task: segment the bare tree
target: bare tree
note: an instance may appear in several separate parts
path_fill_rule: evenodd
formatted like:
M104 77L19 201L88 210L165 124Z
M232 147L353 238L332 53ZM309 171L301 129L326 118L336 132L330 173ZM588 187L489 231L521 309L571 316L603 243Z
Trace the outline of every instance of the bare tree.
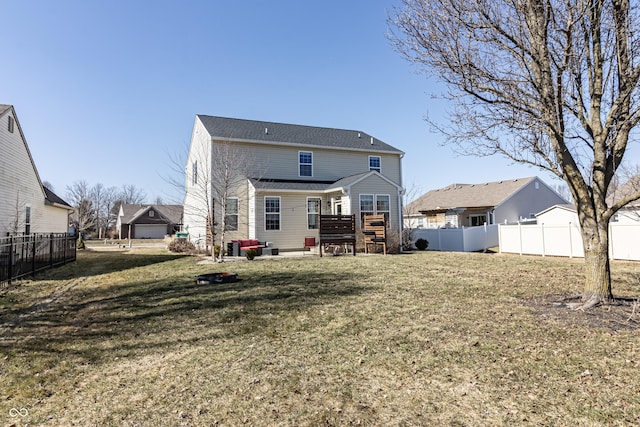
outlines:
M240 223L230 224L231 218L239 219L237 196L246 190L250 170L252 174L251 178L259 178L260 174L253 155L250 150L227 142L216 142L204 144L192 144L189 153L186 157L189 164L180 168L184 177L181 186L186 189L184 204L186 223L188 216L196 218L199 223L205 224L204 231L206 242L206 246L211 248L211 258L216 258L215 244L219 245L220 249L218 261L223 261L225 249L225 237L227 232L238 230ZM180 182L175 177L179 173L174 173L173 182ZM174 160L183 156L174 156ZM177 171L177 167L172 168Z
M422 194L422 190L414 183L409 186L410 187L404 189L403 198L403 218L402 241L402 246L403 250L409 250L412 248L415 238L415 231L419 224L419 219L420 213L416 210L416 205L411 203L414 201Z
M132 184L124 184L121 189L120 198L124 204L142 204L146 198L146 194L143 190L138 188Z
M79 180L66 187L67 191L66 195L67 199L75 209L71 217L77 224L79 231L84 232L92 231L96 224L96 215L92 200L92 190L88 183L84 180Z
M17 235L24 231L26 232L26 213L25 211L26 205L24 201L20 196L19 190L16 194L16 198L14 207L11 214L8 219L8 223L4 223L6 224L7 233L10 235Z
M514 161L535 165L565 180L573 197L579 218L585 252L586 278L580 308L585 309L613 299L608 251L608 222L616 211L626 204L640 197L638 191L608 205L607 193L626 152L630 134L640 120L640 15L636 4L626 0L403 0L403 6L390 18L395 46L400 53L442 80L449 91L443 96L456 106L446 127L433 122L463 152L479 155L501 154Z
M227 142L213 144L212 153L212 167L211 171L212 189L212 198L214 206L218 206L219 218L216 222L220 223L219 232L220 260L224 258L225 236L226 231L238 229L238 223L232 224L230 213L238 214L238 203L232 198L246 181L250 170L256 176L257 172L253 156L247 150Z

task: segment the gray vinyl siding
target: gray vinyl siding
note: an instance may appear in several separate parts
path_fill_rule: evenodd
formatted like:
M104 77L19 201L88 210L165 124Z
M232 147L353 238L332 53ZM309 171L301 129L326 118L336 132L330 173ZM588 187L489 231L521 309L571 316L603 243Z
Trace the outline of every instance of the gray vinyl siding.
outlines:
M389 195L390 208L389 213L389 228L399 229L399 218L398 191L397 187L391 184L378 176L374 175L352 186L351 191L351 212L356 214L357 227L361 228L360 219L360 194L385 195Z
M296 147L240 143L236 146L246 149L248 161L254 164L255 178L299 179L320 180L335 180L360 173L369 171L369 155L376 155L381 157L381 173L395 182L401 183L400 156L386 153L360 152L314 148L313 149ZM299 177L299 151L308 151L313 153L313 177Z
M495 223L515 222L522 218L529 218L531 213L535 214L557 204L563 204L568 202L539 179L534 179L504 202L495 208L494 217ZM538 189L536 189L536 183L538 183Z

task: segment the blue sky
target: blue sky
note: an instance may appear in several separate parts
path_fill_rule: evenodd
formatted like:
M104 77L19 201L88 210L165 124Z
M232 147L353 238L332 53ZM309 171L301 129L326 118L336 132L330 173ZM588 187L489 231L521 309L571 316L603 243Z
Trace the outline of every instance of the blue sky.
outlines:
M387 37L387 16L399 0L251 1L120 1L63 0L55 1L2 1L3 25L3 64L0 68L0 103L14 105L41 178L52 183L56 192L64 198L67 186L78 180L118 187L131 183L145 191L150 202L160 196L167 202L175 200L177 192L162 179L168 167L168 153L175 153L188 144L195 116L201 114L365 131L404 151L403 178L405 187L424 192L453 183L477 183L537 175L553 186L561 183L536 168L513 164L503 157L456 157L451 147L442 146L443 136L431 132L424 115L446 119L447 104L434 100L429 94L442 92L436 80L424 75L394 51Z

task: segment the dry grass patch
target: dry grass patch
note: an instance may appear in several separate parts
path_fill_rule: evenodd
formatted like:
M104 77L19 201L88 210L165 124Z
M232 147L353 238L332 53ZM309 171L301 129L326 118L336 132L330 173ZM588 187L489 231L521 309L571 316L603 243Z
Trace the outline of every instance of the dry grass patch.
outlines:
M0 421L6 415L6 422L51 425L482 425L631 425L640 423L637 332L638 315L632 305L621 307L616 318L595 313L570 312L552 302L580 293L582 261L500 255L421 252L408 255L341 257L265 260L222 264L243 279L235 284L195 285L194 275L220 270L218 265L197 265L195 258L174 256L158 250L138 250L125 253L82 253L77 263L48 273L4 292L0 297L0 346L2 354ZM634 263L613 263L615 291L624 296L639 295ZM29 410L25 418L8 414L12 408Z

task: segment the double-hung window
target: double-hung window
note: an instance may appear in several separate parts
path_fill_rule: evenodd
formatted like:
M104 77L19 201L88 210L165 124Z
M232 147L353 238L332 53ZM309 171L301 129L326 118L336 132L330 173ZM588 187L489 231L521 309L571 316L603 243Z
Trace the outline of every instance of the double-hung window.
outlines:
M299 151L299 177L313 177L313 153L305 151Z
M364 216L374 214L384 214L387 225L389 224L390 202L390 196L379 194L375 195L371 194L360 194L360 214L361 224L364 224Z
M376 214L384 214L386 224L390 223L389 222L390 202L390 195L376 195Z
M279 196L267 196L264 198L265 206L265 230L270 231L275 231L280 230L281 224L280 225L281 217L281 201Z
M309 230L315 229L314 230L319 228L319 215L321 199L316 197L307 197L307 208L308 226Z
M364 224L364 216L368 214L375 214L374 195L372 194L360 194L360 214L361 224Z
M238 231L239 205L238 198L233 197L227 199L225 213L225 231Z
M369 156L369 170L372 171L376 171L381 174L381 157L379 156Z

